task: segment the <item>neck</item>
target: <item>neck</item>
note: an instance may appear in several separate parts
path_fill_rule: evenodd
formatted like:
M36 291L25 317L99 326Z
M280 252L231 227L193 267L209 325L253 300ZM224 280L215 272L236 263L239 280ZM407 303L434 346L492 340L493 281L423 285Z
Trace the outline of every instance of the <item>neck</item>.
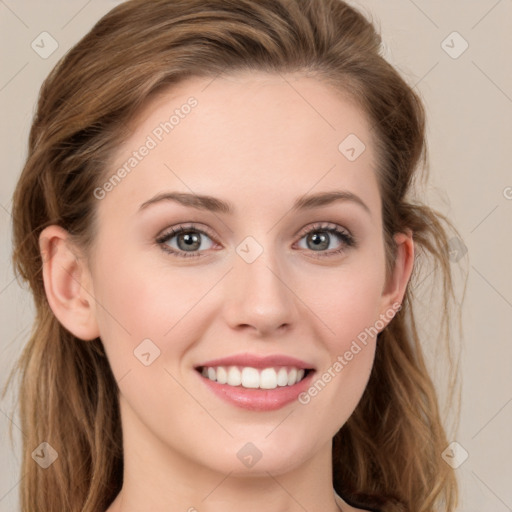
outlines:
M140 423L135 427L134 417L123 428L124 462L123 488L107 512L137 512L141 510L150 510L157 512L176 510L191 512L227 512L244 510L244 512L302 512L306 511L339 512L344 507L338 506L332 484L331 444L319 447L314 456L287 470L266 468L262 464L257 472L258 464L251 473L239 471L240 465L235 465L231 471L220 471L212 466L198 463L196 458L192 458L165 445L145 431L145 435L140 435L145 428Z

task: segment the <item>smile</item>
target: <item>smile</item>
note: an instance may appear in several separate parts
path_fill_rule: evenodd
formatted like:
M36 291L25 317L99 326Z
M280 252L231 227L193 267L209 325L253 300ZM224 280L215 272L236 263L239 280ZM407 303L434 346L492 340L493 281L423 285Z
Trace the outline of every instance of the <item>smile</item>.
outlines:
M305 377L307 370L302 368L288 367L271 367L260 369L249 367L228 366L208 367L205 366L200 369L202 376L220 384L224 384L235 387L241 387L249 389L274 389L278 387L292 386L299 382Z
M238 408L254 411L271 411L279 409L296 401L299 394L308 388L315 372L315 368L312 364L294 357L279 354L263 356L252 354L240 354L232 356L206 361L194 367L198 376L209 391L227 403Z

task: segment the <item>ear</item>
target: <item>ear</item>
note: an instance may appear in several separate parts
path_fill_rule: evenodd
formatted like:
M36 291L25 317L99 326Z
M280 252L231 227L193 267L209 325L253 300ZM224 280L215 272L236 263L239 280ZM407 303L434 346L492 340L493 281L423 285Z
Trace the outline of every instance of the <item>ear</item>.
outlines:
M39 237L39 245L43 263L43 277L45 290L48 302L53 312L61 324L76 337L83 340L91 340L99 337L99 332L95 314L95 301L93 295L91 276L85 261L78 256L80 252L74 247L66 230L56 225L51 225L43 230Z
M381 319L385 316L387 325L394 315L400 309L413 268L414 260L414 249L413 234L411 230L407 228L406 233L397 233L393 236L397 248L393 271L388 281L385 285L382 294Z

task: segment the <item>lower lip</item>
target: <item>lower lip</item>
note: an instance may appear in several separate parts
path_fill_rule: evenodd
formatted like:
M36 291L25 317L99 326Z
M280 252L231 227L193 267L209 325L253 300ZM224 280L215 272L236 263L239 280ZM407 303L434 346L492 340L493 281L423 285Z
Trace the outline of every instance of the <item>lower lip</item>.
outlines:
M212 392L229 403L243 409L255 411L270 411L279 409L298 399L299 394L303 392L309 387L314 371L310 371L309 374L298 383L291 386L284 386L271 389L257 389L245 388L241 386L230 386L226 384L220 384L198 374L201 379Z

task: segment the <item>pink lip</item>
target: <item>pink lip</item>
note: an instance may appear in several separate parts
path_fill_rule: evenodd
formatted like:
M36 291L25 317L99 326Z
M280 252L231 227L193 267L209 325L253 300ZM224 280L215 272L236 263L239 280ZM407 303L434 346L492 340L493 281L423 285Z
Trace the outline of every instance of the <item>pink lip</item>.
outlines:
M312 365L296 358L283 355L276 355L262 356L247 354L241 354L233 356L211 360L196 366L196 368L222 366L232 366L251 367L259 369L284 366L295 367L299 369L314 369Z
M217 396L231 404L244 409L255 411L270 411L279 409L296 400L299 394L306 390L310 385L314 371L314 366L302 360L284 355L276 355L262 356L247 354L240 354L232 356L207 361L195 367L202 382ZM220 384L202 376L199 371L203 367L219 367L217 366L230 367L228 366L249 367L260 369L272 367L294 367L299 369L312 370L300 382L290 386L278 387L274 389L250 389L239 386L230 386L226 384Z
M253 411L271 411L279 409L298 399L299 394L303 392L310 386L312 378L315 372L312 371L307 375L298 383L292 386L284 386L269 390L261 389L250 389L239 386L236 387L225 384L220 384L205 377L198 373L199 377L212 392L222 399L237 407Z

